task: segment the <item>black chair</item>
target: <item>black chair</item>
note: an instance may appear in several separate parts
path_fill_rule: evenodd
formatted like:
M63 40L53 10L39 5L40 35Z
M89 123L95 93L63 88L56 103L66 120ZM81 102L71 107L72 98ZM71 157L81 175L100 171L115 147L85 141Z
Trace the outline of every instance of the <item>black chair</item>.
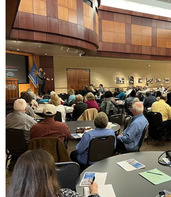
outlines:
M55 116L54 119L56 121L62 122L62 117L61 112L57 111Z
M118 123L120 126L122 123L122 114L114 114L116 115L112 115L109 117L109 121L113 123ZM117 135L119 135L120 131L119 129L116 134Z
M158 140L163 142L163 145L167 137L167 133L164 127L163 126L162 116L161 113L157 112L148 112L146 116L149 123L149 130L147 140L147 144L149 140L149 139Z
M148 122L144 129L142 135L138 144L138 150L136 151L140 152L140 149L144 140L146 135L148 132L149 127L149 123Z
M10 128L6 129L6 167L9 159L10 160L13 156L13 158L17 158L26 151L27 151L28 147L26 143L26 141L24 135L24 130L18 129L17 129Z
M58 94L58 96L64 101L68 100L69 94L63 93Z
M88 152L87 166L89 166L89 163L92 162L96 162L109 157L115 155L113 154L114 150L115 137L113 136L100 136L102 137L97 137L92 139L90 142Z
M62 189L63 188L68 188L72 190L76 191L76 186L80 173L80 168L79 164L75 162L70 161L68 162L63 162L55 163L57 174L57 178Z
M132 116L130 115L126 115L124 118L124 129L126 129L130 124L132 120Z

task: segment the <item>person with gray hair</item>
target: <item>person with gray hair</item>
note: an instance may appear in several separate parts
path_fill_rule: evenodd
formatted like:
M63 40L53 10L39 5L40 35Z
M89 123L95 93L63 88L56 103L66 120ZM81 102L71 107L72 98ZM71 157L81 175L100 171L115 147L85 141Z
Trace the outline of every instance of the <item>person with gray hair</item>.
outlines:
M6 128L19 129L24 130L24 136L27 144L28 144L30 137L30 130L33 125L36 124L36 121L30 116L26 114L27 104L25 100L23 99L16 99L13 106L14 110L13 112L8 114L6 118ZM9 170L12 170L18 158L19 157L12 157L10 161L10 163L8 167ZM20 143L20 141L17 142Z
M135 151L139 149L138 144L141 138L142 134L142 133L144 129L148 123L147 119L144 117L143 112L144 109L143 104L142 102L135 102L132 106L132 113L134 116L132 121L130 125L124 130L122 134L117 137L117 144L115 152L118 153L120 153L128 151Z
M108 129L106 128L108 124L108 119L107 115L103 112L99 112L96 116L94 122L94 124L96 128L87 132L84 133L82 137L80 142L77 144L76 149L75 151L71 152L70 159L77 162L81 165L84 169L84 167L87 163L88 154L88 150L90 142L93 138L104 136L109 136L111 135L115 137L115 133L112 129ZM116 137L115 139L114 148L116 147ZM92 162L89 163L92 164Z
M14 110L13 112L8 114L6 118L6 128L8 128L19 129L24 130L24 135L26 142L27 144L30 138L30 130L33 125L37 123L34 119L34 118L26 114L27 106L27 104L25 100L23 99L16 99L13 106Z

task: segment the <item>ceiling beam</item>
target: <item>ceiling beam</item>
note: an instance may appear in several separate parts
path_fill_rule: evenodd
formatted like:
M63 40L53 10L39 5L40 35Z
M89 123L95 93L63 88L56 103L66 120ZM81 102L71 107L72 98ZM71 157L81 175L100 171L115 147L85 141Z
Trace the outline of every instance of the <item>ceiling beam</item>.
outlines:
M20 0L6 0L6 38L8 39L10 37L10 33L14 23L14 19L15 20L18 9L20 2Z

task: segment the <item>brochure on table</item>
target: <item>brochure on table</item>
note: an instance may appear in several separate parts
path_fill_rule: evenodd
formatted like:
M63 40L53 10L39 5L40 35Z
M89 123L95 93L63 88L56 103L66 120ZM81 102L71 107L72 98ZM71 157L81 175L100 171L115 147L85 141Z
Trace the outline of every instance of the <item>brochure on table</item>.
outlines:
M115 193L113 189L113 186L110 184L105 185L106 178L107 176L107 172L102 173L94 172L86 172L83 177L80 183L80 186L84 186L83 190L84 194L85 197L88 197L86 196L90 195L89 188L88 186L92 184L93 180L94 181L98 184L98 188L99 194L101 197L116 197Z
M123 168L123 169L127 171L131 171L139 169L145 168L145 165L139 162L134 159L128 159L130 160L120 161L122 162L117 162L117 164Z

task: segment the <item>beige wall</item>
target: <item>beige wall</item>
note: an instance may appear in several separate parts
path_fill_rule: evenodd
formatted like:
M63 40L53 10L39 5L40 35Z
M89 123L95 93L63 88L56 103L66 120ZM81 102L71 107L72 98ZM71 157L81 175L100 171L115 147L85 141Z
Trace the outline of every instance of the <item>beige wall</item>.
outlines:
M166 86L171 86L171 62L150 61L130 60L124 60L109 58L84 57L83 57L54 57L54 69L55 91L58 93L67 91L67 79L66 68L86 68L90 69L90 83L93 83L97 88L101 82L105 87L109 87L112 92L115 87L121 87L125 88L129 85L127 79L128 81L128 76L134 76L134 84L144 86L146 81L147 76L149 78L153 78L153 84L149 84L150 87L156 87L162 83ZM122 84L116 84L116 77L124 77L126 83ZM164 78L170 78L170 83L168 84L164 83ZM163 81L160 83L155 82L156 78L159 78ZM142 78L143 82L138 84L138 78Z

